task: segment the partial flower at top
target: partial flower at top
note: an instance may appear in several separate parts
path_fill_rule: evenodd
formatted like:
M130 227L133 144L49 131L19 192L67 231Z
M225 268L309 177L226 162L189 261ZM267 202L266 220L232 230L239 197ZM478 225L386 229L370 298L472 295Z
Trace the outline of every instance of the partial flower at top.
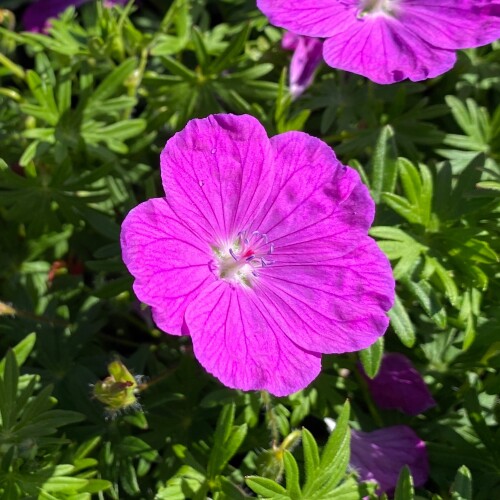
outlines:
M123 221L121 239L123 260L135 279L134 290L139 299L152 307L154 322L164 331L174 335L191 335L195 355L206 370L230 387L245 390L266 390L278 396L288 395L307 386L321 371L321 353L342 353L366 348L383 334L389 324L386 312L394 301L394 281L388 260L367 233L374 216L374 204L356 172L338 161L330 147L318 139L301 132L288 132L269 139L262 125L252 116L214 115L207 118L191 120L184 129L168 141L161 155L161 174L166 197L149 200L133 209Z
M425 411L436 404L420 373L416 370L409 359L402 354L394 353L384 354L379 372L376 377L372 379L365 377L371 394L376 404L383 409L398 409L410 415L416 415Z
M476 47L490 43L500 38L500 0L257 0L258 7L269 19L272 24L302 35L327 38L324 44L323 55L327 65L365 76L377 83L388 84L407 79L418 81L438 76L451 69L456 61L455 50Z
M316 69L323 59L322 54L322 48L323 42L316 38L305 37L287 31L282 38L282 48L286 50L294 50L291 62L289 73L289 81L290 91L293 97L297 97L303 93L312 83Z
M396 487L400 471L405 465L409 467L415 486L421 486L426 483L429 473L429 466L427 452L425 444L410 427L403 425L397 425L376 430L371 432L351 431L351 450L350 465L364 481L376 481L380 487L380 492L392 493Z
M45 32L50 26L49 20L52 18L56 18L69 7L72 6L78 7L92 0L36 0L27 7L23 15L22 21L25 30L35 32ZM128 0L107 0L103 3L106 7L110 7L116 4L126 4Z

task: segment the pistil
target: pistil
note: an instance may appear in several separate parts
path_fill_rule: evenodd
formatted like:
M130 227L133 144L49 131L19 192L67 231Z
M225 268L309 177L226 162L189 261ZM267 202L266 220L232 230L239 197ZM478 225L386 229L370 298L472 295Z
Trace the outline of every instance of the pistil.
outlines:
M274 261L269 258L274 249L273 244L268 242L267 235L256 231L251 232L241 231L233 241L223 245L214 246L213 249L216 260L216 269L215 271L219 278L234 283L238 283L245 286L251 286L254 278L258 277L258 270L271 265Z

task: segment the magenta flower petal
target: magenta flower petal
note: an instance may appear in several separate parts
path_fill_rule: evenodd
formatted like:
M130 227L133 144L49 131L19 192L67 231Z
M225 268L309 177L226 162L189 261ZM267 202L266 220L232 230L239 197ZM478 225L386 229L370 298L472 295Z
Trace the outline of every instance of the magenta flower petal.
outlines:
M257 7L268 17L271 24L284 28L294 33L314 37L329 37L336 33L336 26L342 26L346 20L351 18L353 13L356 14L357 8L357 0L344 0L340 1L324 0L257 0Z
M390 84L406 79L417 81L435 77L447 71L453 67L456 57L453 51L441 49L425 43L402 23L394 19L381 17L367 18L360 23L356 18L348 30L326 40L324 44L324 56L326 63L333 67L359 74L367 77L378 84Z
M290 339L305 349L325 353L339 353L356 351L367 347L385 332L389 321L384 311L391 307L394 284L390 276L390 268L376 244L367 238L363 245L359 245L346 254L334 258L338 250L333 243L328 247L325 241L316 243L326 256L312 253L310 245L295 245L293 250L302 255L294 262L285 262L286 254L282 251L275 251L276 264L264 270L259 292L265 299L261 307L273 318ZM340 247L353 246L353 241L342 241L341 236L338 242ZM310 259L309 264L303 260L307 255ZM277 264L283 258L283 264ZM333 257L327 261L328 255Z
M134 287L139 299L152 306L157 325L168 332L191 334L195 354L203 366L228 386L246 390L264 389L281 396L302 389L319 374L321 353L347 352L366 347L384 333L388 322L386 312L391 307L394 295L394 282L388 261L367 233L374 216L374 204L356 172L340 164L327 144L304 133L291 132L269 139L260 123L250 116L217 115L201 120L193 120L167 143L161 157L162 176L167 198L161 200L151 200L133 210L122 225L123 259L136 280Z
M282 39L282 47L294 51L291 62L289 74L290 90L293 97L297 97L303 93L312 83L316 69L322 60L323 44L321 40L314 38L297 35L287 32Z
M277 396L284 396L306 387L321 371L321 358L320 354L310 352L294 344L284 333L273 317L267 311L263 300L257 292L228 287L224 282L220 281L207 287L199 297L191 303L186 313L186 322L189 326L195 355L205 369L214 375L227 386L244 390L266 390Z
M261 218L255 218L261 229L274 241L276 249L301 244L310 244L309 252L314 251L316 260L322 251L318 245L325 241L336 249L336 255L343 254L359 244L357 232L365 236L373 221L375 209L368 190L362 183L356 171L341 164L330 147L322 141L302 132L288 132L276 136L271 139L276 174L272 192L261 209ZM309 261L311 257L292 250L293 262L299 259ZM332 246L334 240L340 237L339 243L346 238L350 241L348 247Z
M452 68L456 59L454 50L475 47L500 39L500 0L446 0L442 1L420 0L344 0L340 1L316 0L258 0L258 6L268 17L271 23L302 35L326 37L323 52L326 63L333 67L363 75L378 83L387 84L406 79L418 81L437 76Z
M273 149L278 152L275 161L279 167L275 190L264 208L265 218L258 225L274 244L272 257L276 263L261 270L260 293L266 298L263 305L293 341L304 348L323 353L335 353L355 351L372 344L387 329L388 321L385 313L392 305L394 293L394 282L388 261L373 241L365 236L374 216L374 204L356 172L340 164L329 147L320 140L299 132L290 132L271 138Z
M69 7L72 6L78 7L89 0L38 0L28 6L24 12L22 20L25 30L29 31L38 32L44 31L47 27L47 23L49 19L57 17Z
M294 50L296 49L300 39L301 39L301 35L298 35L289 31L288 31L283 34L283 35L281 43L282 48L286 50Z
M36 32L41 32L46 30L49 26L48 21L52 18L56 18L69 7L72 6L78 7L90 1L91 0L37 0L28 6L24 12L22 20L25 30ZM125 4L128 0L106 0L108 1L104 4L109 7L115 4Z
M429 466L427 452L425 444L415 433L412 429L404 425L383 428L371 432L351 431L351 452L350 465L364 481L375 481L379 484L381 492L390 492L395 489L401 469L406 465L411 471L415 486L423 486L427 480L429 473Z
M182 131L169 140L161 155L161 170L164 189L178 216L188 224L196 234L213 238L220 243L236 237L237 233L249 227L263 200L267 198L275 174L270 147L269 140L263 127L255 118L247 115L240 117L220 114L211 116L202 120L191 120Z
M158 327L171 334L180 335L186 333L182 329L184 314L188 304L199 294L202 288L215 280L214 276L209 267L211 256L208 244L194 238L191 231L177 216L171 208L167 199L152 199L134 208L127 216L122 225L121 239L122 257L131 274L135 277L134 290L139 300L151 306L154 320Z
M414 367L409 359L402 354L394 353L384 354L379 372L374 379L366 378L371 394L376 404L383 409L398 409L410 415L416 415L425 411L436 404L430 392L420 374Z
M408 29L417 34L424 40L432 41L432 44L438 47L448 49L473 48L493 42L500 37L500 2L496 0L442 0L438 2L430 0L406 0L404 7L401 12L401 21Z

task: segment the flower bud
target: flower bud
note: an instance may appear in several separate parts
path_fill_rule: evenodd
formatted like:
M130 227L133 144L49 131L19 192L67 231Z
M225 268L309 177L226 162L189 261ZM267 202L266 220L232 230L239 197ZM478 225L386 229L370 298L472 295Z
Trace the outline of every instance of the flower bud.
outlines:
M291 451L299 442L301 437L301 431L295 430L288 435L283 441L280 446L273 445L272 449L262 451L257 457L256 462L257 473L261 476L278 481L280 480L284 470L284 454L285 450Z
M0 301L0 316L3 316L8 315L13 316L16 314L16 310L12 307L5 303Z
M96 383L93 388L93 396L106 406L106 410L112 414L129 409L139 409L140 405L137 398L137 394L139 390L140 377L134 377L120 360L112 361L108 366L109 376L103 380Z

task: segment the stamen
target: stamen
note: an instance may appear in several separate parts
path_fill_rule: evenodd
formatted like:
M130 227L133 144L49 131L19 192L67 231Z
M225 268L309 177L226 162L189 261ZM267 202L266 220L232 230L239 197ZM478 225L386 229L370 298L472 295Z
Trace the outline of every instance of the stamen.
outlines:
M272 265L275 261L266 257L274 252L274 244L269 242L267 234L256 231L250 232L245 230L238 233L235 239L227 245L213 247L214 254L216 258L216 266L215 273L219 278L248 287L252 286L253 279L249 276L258 277L258 270Z

